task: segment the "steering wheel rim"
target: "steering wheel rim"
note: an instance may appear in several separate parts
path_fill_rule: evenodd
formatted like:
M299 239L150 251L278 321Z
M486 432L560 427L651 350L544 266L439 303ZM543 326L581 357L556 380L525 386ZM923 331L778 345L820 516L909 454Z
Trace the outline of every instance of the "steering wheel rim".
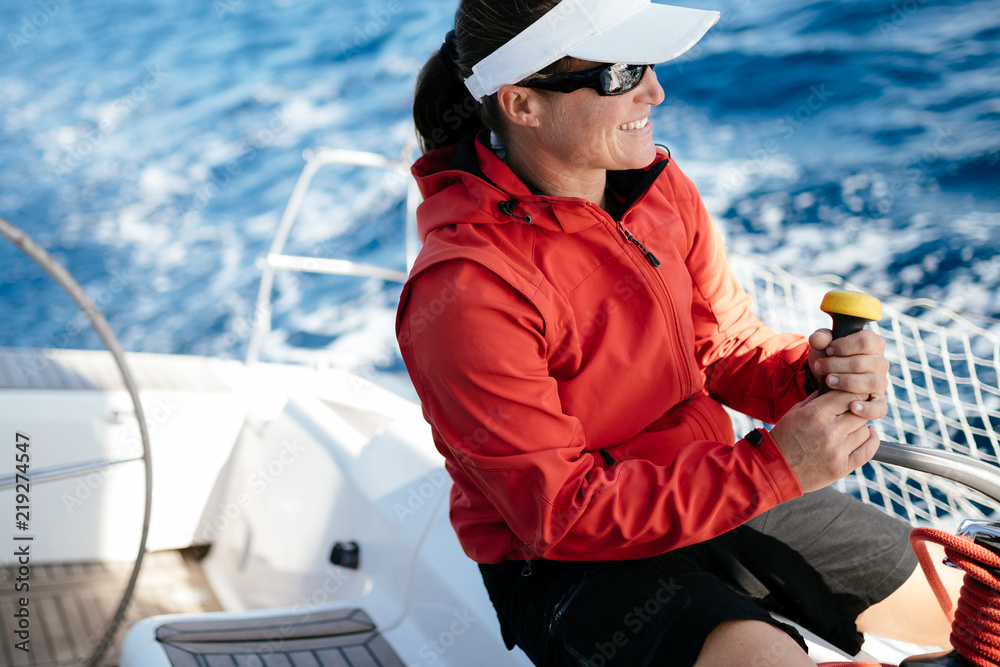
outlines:
M145 552L150 524L152 497L152 471L151 452L147 425L142 408L137 386L127 365L120 343L103 316L69 272L26 234L0 216L0 233L46 271L66 292L87 317L107 350L112 354L130 396L138 422L142 444L145 475L145 501L142 532L132 572L115 614L107 625L102 637L86 660L86 667L97 667L111 643L122 621L135 588Z

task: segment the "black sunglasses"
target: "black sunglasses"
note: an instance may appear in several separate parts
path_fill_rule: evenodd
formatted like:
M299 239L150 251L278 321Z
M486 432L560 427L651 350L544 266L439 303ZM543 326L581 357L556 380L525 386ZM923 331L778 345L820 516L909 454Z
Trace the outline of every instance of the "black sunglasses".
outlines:
M517 85L525 87L535 88L558 92L568 93L583 88L591 88L597 91L599 95L606 96L620 95L631 91L641 83L647 67L653 69L654 65L635 65L618 63L601 65L584 71L565 73L528 81Z

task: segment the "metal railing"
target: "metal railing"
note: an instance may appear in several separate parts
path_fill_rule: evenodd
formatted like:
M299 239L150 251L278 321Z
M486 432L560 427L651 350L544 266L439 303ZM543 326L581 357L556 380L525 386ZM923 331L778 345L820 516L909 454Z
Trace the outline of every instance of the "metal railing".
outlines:
M925 300L905 300L879 294L883 299L883 318L871 327L887 341L886 356L890 363L887 417L876 423L884 443L875 459L838 482L837 487L888 513L899 516L914 525L931 526L953 530L961 519L992 519L1000 501L1000 322L986 317L957 312ZM817 327L830 327L830 319L818 310L823 292L834 287L856 289L835 276L802 279L752 257L731 254L730 263L753 300L755 312L775 330L807 334ZM743 415L732 413L736 430L739 434L758 424Z
M112 460L108 459L97 459L75 463L54 465L43 469L33 469L30 477L32 486L81 476L89 473L102 471L109 468L123 464L143 461L143 457L136 457L127 459ZM18 474L9 474L0 476L0 491L8 490L16 486Z
M415 260L419 245L416 233L416 209L420 196L416 182L410 176L410 157L414 147L407 144L396 161L379 154L344 149L324 148L303 152L306 162L284 211L267 255L259 259L256 265L263 270L246 359L247 366L259 361L260 348L271 329L271 302L275 272L289 271L374 278L401 283L406 281L407 275ZM327 165L341 165L376 169L396 174L407 180L406 212L403 232L406 246L406 272L343 259L283 255L284 248L312 181L318 171Z

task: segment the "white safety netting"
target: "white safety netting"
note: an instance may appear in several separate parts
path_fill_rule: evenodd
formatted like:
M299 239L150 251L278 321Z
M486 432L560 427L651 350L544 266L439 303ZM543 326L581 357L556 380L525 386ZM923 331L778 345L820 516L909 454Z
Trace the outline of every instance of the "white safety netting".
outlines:
M1000 476L1000 441L995 431L1000 425L1000 322L956 313L925 300L906 301L883 298L883 319L870 327L886 339L891 381L887 392L889 415L876 424L884 440L958 453L996 467ZM933 526L953 531L962 519L992 518L996 504L966 487L932 475L872 461L839 482L838 487L887 512L902 517L914 525ZM858 289L832 277L804 280L749 257L731 256L731 265L753 300L757 315L778 331L808 334L819 327L830 327L830 317L818 310L823 295L830 289ZM744 416L732 413L737 434L757 426Z

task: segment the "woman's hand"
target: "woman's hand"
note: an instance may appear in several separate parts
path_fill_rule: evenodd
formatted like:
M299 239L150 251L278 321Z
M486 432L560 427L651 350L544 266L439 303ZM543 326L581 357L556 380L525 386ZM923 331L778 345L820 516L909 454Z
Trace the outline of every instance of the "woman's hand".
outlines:
M885 398L880 394L874 397L838 391L832 391L823 395L815 393L789 410L771 430L771 435L795 474L804 493L820 489L838 480L870 460L878 449L879 439L874 428L867 425L867 419L879 419L887 413Z
M851 404L851 411L860 417L871 420L880 418L886 414L883 408L869 404L879 398L883 399L888 384L887 375L890 366L885 356L885 341L872 331L866 330L835 340L829 329L819 329L810 336L808 362L810 368L820 385L827 384L830 388L858 395L862 400Z
M880 441L874 428L867 426L867 421L880 419L888 413L885 394L889 364L884 355L885 343L881 337L870 331L866 330L835 340L828 329L819 329L809 337L809 365L817 380L836 390L822 395L816 393L792 408L772 429L771 434L795 473L804 492L816 490L836 481L870 460L877 450Z

